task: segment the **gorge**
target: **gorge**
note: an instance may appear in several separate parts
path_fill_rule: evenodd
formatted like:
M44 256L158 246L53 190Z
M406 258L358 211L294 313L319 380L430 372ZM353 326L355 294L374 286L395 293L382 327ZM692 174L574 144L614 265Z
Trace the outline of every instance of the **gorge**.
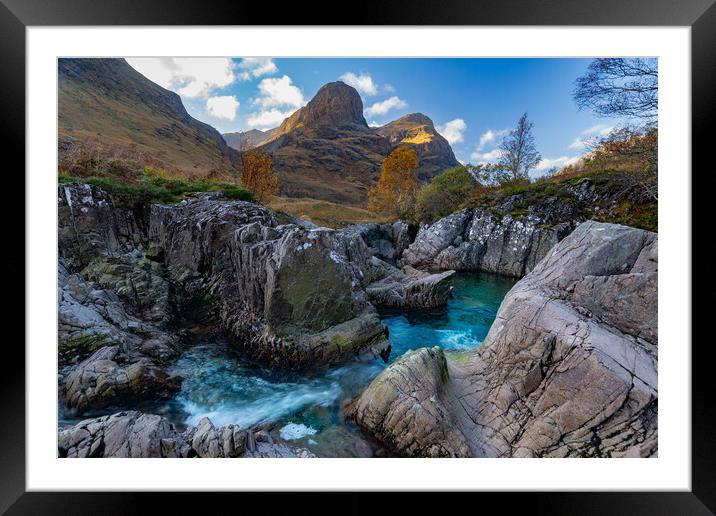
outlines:
M470 208L416 229L404 223L359 225L333 230L282 217L256 203L228 199L220 193L199 193L174 205L132 202L89 184L63 183L58 186L60 412L59 455L63 457L165 457L452 456L651 456L656 454L657 276L656 234L619 225L590 222L549 202L521 215L508 202L501 213ZM581 183L574 189L595 196L595 186ZM580 394L580 403L567 402Z

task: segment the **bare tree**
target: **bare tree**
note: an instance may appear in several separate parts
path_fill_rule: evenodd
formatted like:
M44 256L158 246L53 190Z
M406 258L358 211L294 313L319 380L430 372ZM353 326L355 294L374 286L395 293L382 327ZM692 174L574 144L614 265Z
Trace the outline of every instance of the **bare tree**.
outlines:
M533 123L528 120L526 112L520 118L516 128L511 131L503 140L500 146L501 154L498 162L498 166L510 173L513 180L529 178L528 174L531 169L535 168L542 158L539 152L537 152L532 131L533 127Z
M591 109L599 115L639 119L649 124L656 122L658 109L658 63L656 59L634 58L605 58L592 61L584 75L576 80L573 93L573 97L580 109Z

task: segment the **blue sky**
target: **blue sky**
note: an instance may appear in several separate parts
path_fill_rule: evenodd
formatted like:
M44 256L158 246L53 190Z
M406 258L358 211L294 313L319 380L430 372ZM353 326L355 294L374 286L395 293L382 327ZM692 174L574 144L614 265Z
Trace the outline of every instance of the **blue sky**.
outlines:
M579 111L571 96L574 80L586 70L590 59L558 58L551 59L495 58L434 59L412 58L257 58L241 59L219 58L129 58L128 63L154 82L179 93L190 114L224 132L272 128L311 99L323 84L340 79L357 88L363 100L365 118L370 125L381 125L408 113L419 112L431 117L440 132L449 140L458 159L464 163L490 162L497 158L496 148L505 132L515 124L525 110L533 122L536 144L544 159L535 175L554 166L562 166L578 158L584 151L584 143L590 138L606 132L621 121L596 116L588 111Z

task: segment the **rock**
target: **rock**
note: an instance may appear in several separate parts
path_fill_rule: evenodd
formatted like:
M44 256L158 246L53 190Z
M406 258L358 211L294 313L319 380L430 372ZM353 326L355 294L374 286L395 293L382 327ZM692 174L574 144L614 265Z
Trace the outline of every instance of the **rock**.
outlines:
M191 447L195 451L197 456L202 458L237 457L243 455L246 449L246 431L235 425L229 425L216 429L208 418L203 418L198 424L196 428L191 434Z
M508 293L482 346L475 352L447 355L447 360L436 350L419 350L390 366L354 401L354 417L361 428L398 454L432 456L436 450L466 442L471 457L564 457L657 456L657 324L656 313L658 263L656 253L657 235L643 230L589 221L584 223L552 249L543 260ZM404 423L411 413L437 415L420 419L420 425ZM436 382L437 371L445 371L442 382Z
M259 458L315 458L316 456L309 450L305 448L295 447L290 446L283 443L279 443L257 442L254 451L247 451L244 456L246 457Z
M415 240L403 254L402 263L423 268L434 267L445 270L476 270L519 277L530 271L547 253L551 248L573 230L573 224L566 222L547 226L542 218L531 215L515 218L508 214L500 218L486 210L478 209L474 210L466 209L439 220L432 225L421 228Z
M264 457L269 458L303 458L316 457L309 450L267 440L257 442L252 440L250 447L246 437L253 435L235 424L217 428L207 418L203 418L197 426L180 433L162 416L132 411L125 411L106 416L85 420L73 426L60 429L58 436L58 456L64 458L107 457L156 458L187 458L191 457L210 458Z
M94 283L101 288L113 292L127 305L131 306L136 316L143 320L166 324L172 320L172 309L170 305L170 287L161 264L148 259L138 250L124 255L99 258L94 260L82 270L81 274L85 279Z
M359 269L350 262L342 240L337 237L335 231L326 228L310 229L290 224L280 225L268 210L253 203L205 198L173 206L152 205L150 227L151 247L162 251L170 278L187 299L195 299L191 305L213 306L212 311L237 347L256 360L280 367L304 368L344 361L366 353L376 356L388 350L387 332L363 290Z
M145 248L146 236L145 214L142 206L129 206L115 202L109 194L98 187L80 183L63 183L58 186L58 241L59 255L69 269L77 270L87 265L96 257L113 256Z
M470 457L470 450L465 438L456 428L456 424L443 401L448 378L447 365L442 350L436 347L431 349L425 348L406 353L375 379L349 410L356 422L368 435L390 447L396 453L407 456L440 457Z
M177 356L176 337L169 333L165 329L143 321L128 312L119 297L113 292L98 287L96 283L86 281L78 274L70 274L61 261L58 267L58 334L59 362L61 366L79 362L101 347L111 345L120 345L126 350L133 350L153 358L162 363L166 363Z
M96 410L110 406L132 404L142 400L168 398L178 391L180 386L180 378L171 375L148 358L134 353L122 351L119 346L106 346L99 349L87 359L72 368L63 380L61 387L63 394L62 399L67 407L81 413L91 410Z
M435 274L426 273L413 269L411 274L406 274L396 269L385 278L367 286L366 291L371 302L377 306L412 309L426 309L439 307L444 305L452 294L453 288L444 281L454 274L453 270Z
M462 243L462 239L468 224L472 220L473 209L464 209L437 221L431 225L421 225L414 242L402 253L402 263L416 267L430 267L437 256L444 250L451 246Z
M73 426L60 429L58 437L58 456L74 458L95 457L123 457L146 458L162 457L177 458L197 457L202 458L233 458L246 456L267 457L292 457L311 456L310 452L299 448L295 449L285 444L260 443L260 450L249 454L246 449L247 431L236 425L231 425L215 428L208 418L203 418L197 426L180 433L162 416L132 411L125 411L106 416L85 420Z
M158 415L144 414L134 411L128 411L83 421L72 427L60 429L58 439L58 457L78 458L93 457L153 458L160 457L188 457L190 452L189 446L181 440L180 436L166 419Z

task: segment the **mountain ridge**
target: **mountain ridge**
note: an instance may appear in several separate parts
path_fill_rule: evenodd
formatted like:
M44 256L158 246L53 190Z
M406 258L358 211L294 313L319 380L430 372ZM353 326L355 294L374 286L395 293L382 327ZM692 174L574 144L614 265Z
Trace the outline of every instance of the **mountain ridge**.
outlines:
M75 145L101 148L105 154L116 152L131 152L145 155L169 168L177 169L190 174L204 175L218 171L232 174L241 159L239 153L227 145L220 133L213 127L190 116L178 95L154 83L130 66L124 59L84 58L60 58L58 62L58 142L61 150Z

